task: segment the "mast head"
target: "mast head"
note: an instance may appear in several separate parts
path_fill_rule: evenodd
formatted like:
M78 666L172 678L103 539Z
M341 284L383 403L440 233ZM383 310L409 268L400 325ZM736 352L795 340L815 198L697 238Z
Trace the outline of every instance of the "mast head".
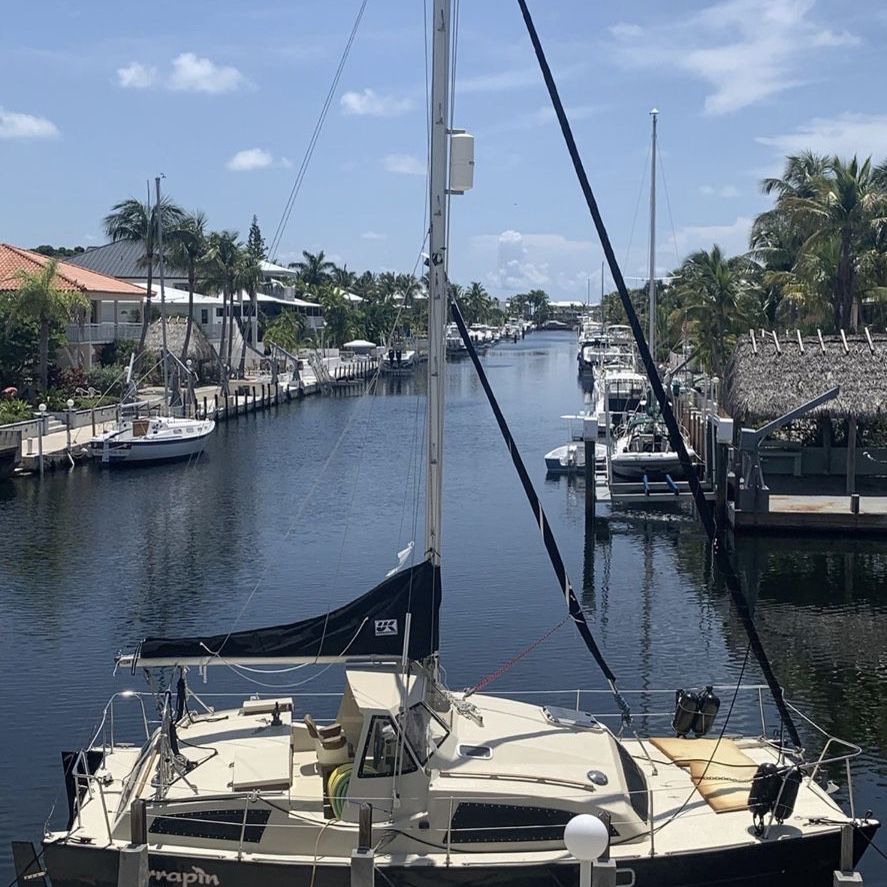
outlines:
M650 116L654 117L654 118L658 115L659 111L658 109L654 107L649 112Z

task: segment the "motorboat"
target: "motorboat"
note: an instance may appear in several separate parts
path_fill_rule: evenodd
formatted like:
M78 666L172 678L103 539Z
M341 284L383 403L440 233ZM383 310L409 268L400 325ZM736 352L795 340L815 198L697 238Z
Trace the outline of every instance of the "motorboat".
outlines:
M685 479L685 473L678 455L671 446L666 428L661 421L645 415L640 415L630 420L617 438L610 460L612 478L624 481L640 481L645 478L651 481L662 481L669 477L673 481ZM692 461L698 460L695 451L685 441L687 451Z
M396 346L389 348L379 359L379 372L388 375L409 375L415 372L417 361L416 351Z
M585 434L590 420L596 420L596 416L593 412L560 416L568 423L569 438L567 443L552 450L545 454L544 458L547 474L575 474L584 472L585 466ZM596 460L602 468L605 463L605 447L598 442L605 432L599 425L596 436Z

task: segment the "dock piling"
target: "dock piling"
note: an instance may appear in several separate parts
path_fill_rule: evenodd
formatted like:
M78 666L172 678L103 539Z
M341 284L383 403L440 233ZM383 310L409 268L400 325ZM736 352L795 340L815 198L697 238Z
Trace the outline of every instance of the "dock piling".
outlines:
M861 874L853 870L853 837L854 827L852 823L842 825L841 832L840 861L840 869L833 872L833 887L862 887L863 881Z
M358 847L351 853L351 864L350 879L351 887L373 887L375 870L375 852L372 848L372 804L364 803L360 805L359 816Z
M584 469L585 483L585 504L586 516L594 517L596 501L596 443L598 431L596 418L586 417L583 421L583 441L585 465Z

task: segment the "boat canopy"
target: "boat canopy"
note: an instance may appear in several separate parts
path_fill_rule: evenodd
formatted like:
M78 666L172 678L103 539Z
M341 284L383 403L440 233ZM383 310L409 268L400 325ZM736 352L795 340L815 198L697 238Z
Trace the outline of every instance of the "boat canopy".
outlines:
M411 614L407 653L411 660L422 660L439 650L440 571L428 559L418 565L396 572L364 595L337 609L299 622L223 634L173 638L146 638L132 657L122 657L119 663L133 668L184 665L297 663L399 660L404 653L406 616Z

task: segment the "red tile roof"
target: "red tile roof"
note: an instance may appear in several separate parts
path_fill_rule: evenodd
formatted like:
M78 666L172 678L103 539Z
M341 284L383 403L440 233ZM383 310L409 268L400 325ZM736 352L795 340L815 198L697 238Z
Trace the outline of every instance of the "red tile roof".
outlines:
M60 289L80 292L89 295L105 295L143 299L146 295L145 289L121 280L72 265L63 261L58 261L54 283ZM21 282L18 277L18 272L22 271L34 273L46 265L51 259L38 253L6 244L0 243L0 291L14 291L20 288Z

